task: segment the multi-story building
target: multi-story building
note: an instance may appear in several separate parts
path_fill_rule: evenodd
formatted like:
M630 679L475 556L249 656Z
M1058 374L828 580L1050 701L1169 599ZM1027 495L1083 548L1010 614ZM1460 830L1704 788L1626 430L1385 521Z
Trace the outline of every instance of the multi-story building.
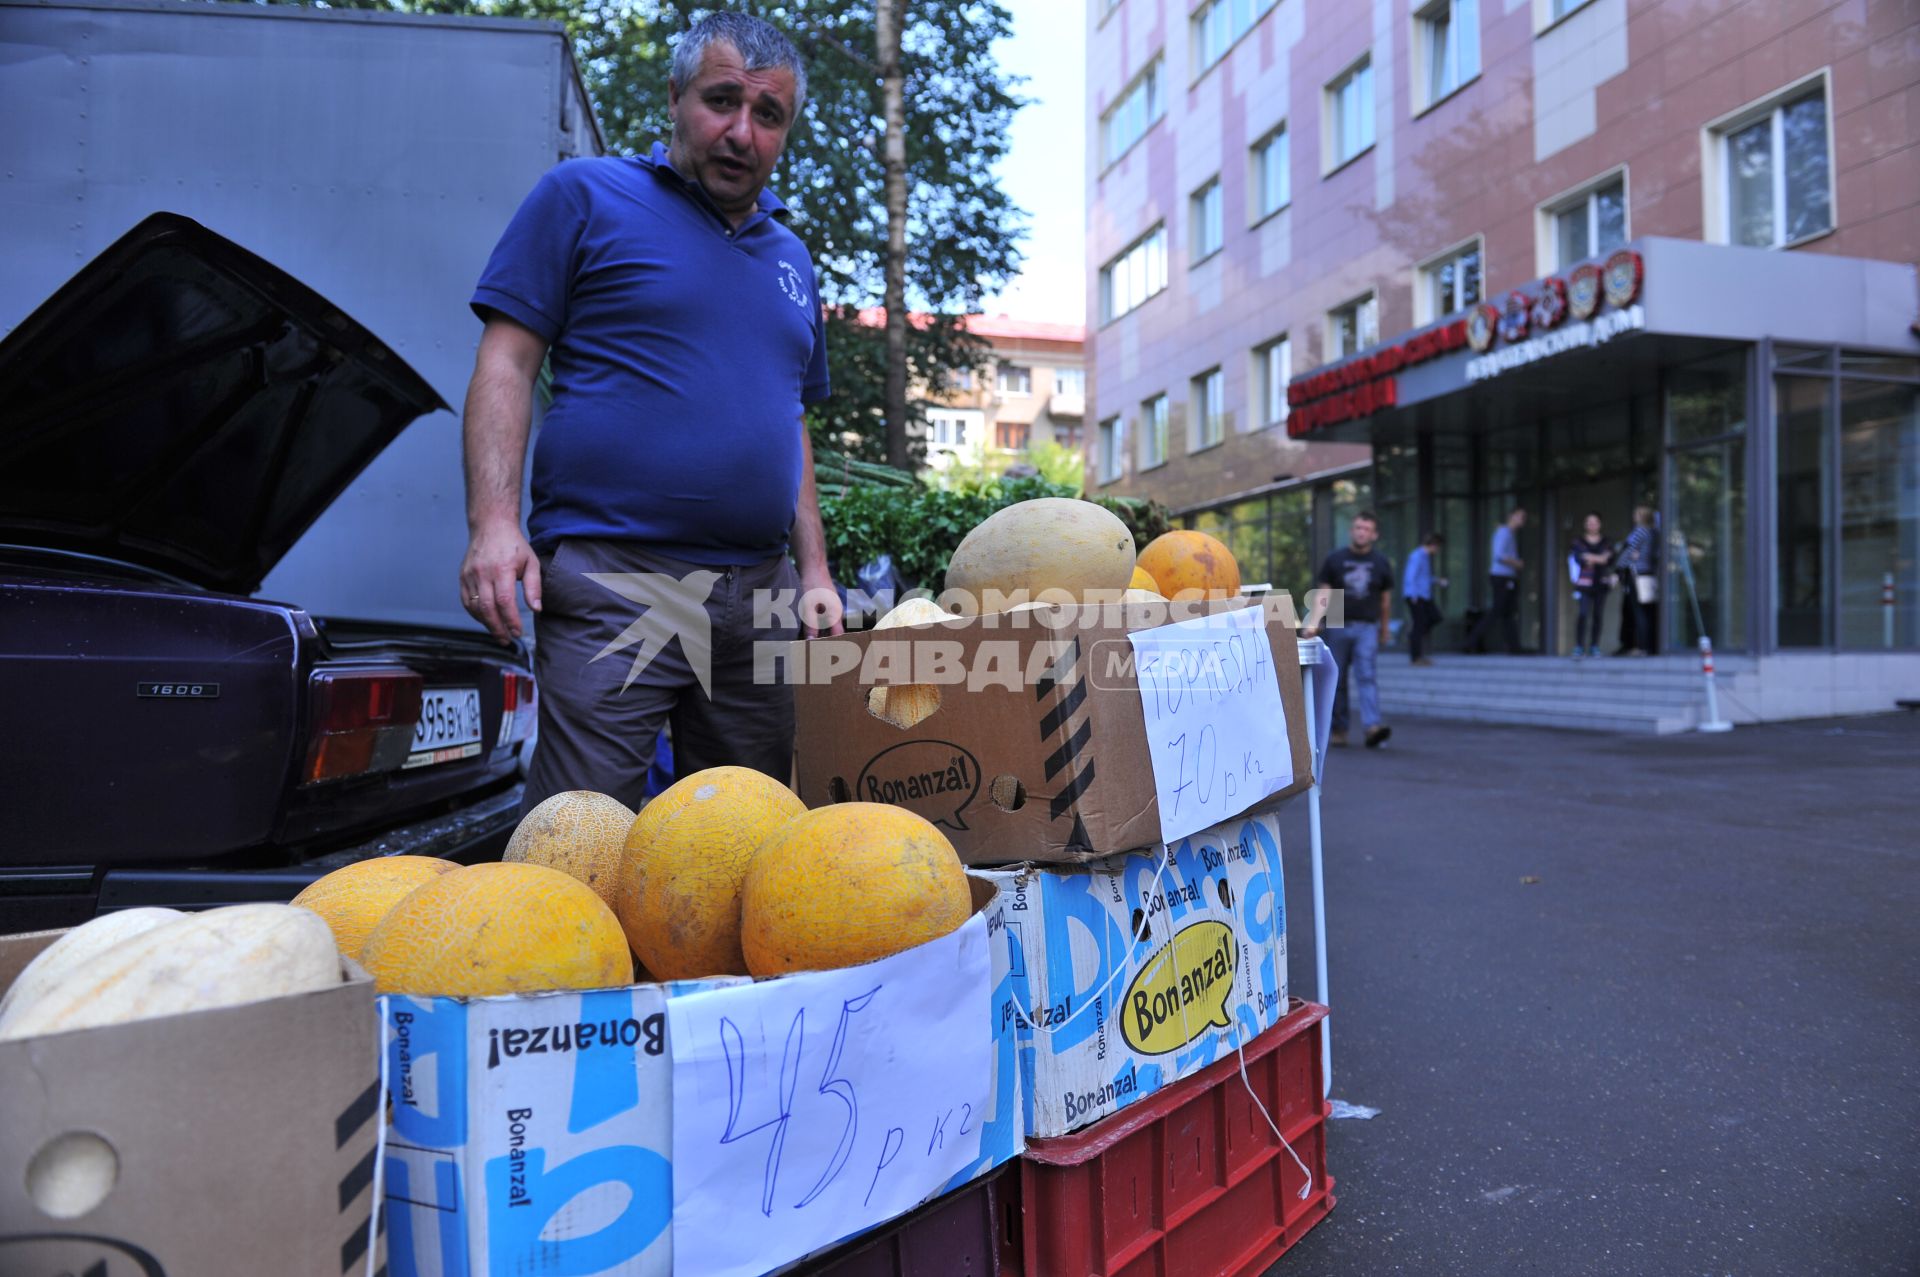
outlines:
M1104 490L1157 494L1285 587L1307 585L1312 557L1346 533L1337 507L1368 503L1382 512L1385 547L1398 561L1425 528L1446 534L1447 612L1458 619L1485 601L1489 532L1513 505L1527 506L1521 622L1526 647L1563 652L1573 645L1567 546L1590 510L1620 537L1638 505L1653 509L1663 536L1661 642L1689 648L1704 630L1723 651L1899 652L1920 673L1920 298L1920 6L1901 0L1089 0L1090 473ZM1352 459L1330 449L1367 445L1373 456L1316 504L1309 477Z
M1033 445L1052 442L1074 451L1081 449L1085 393L1084 352L1085 329L1079 326L979 315L966 319L966 330L989 343L990 357L979 369L963 370L954 389L936 398L920 394L926 411L926 459L929 467L942 471L957 463L978 465L990 457L1023 459Z

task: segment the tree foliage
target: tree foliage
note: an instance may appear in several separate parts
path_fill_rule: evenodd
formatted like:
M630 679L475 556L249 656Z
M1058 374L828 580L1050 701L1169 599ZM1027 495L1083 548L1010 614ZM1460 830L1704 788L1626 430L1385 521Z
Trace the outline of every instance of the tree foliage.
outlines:
M828 318L829 363L835 394L808 417L816 442L868 461L885 459L885 329L859 321L859 311L881 304L886 241L881 144L883 128L873 0L519 0L346 0L331 6L440 13L468 13L556 21L568 32L611 153L642 154L668 134L667 93L672 39L707 13L722 8L755 13L786 32L807 61L810 95L771 186L793 209L791 224L814 256ZM1014 80L1000 72L992 44L1010 31L1011 17L997 0L908 0L903 35L908 193L908 306L937 318L908 328L908 382L926 396L950 390L954 371L984 363L988 346L960 328L959 319L1018 272L1025 218L995 181L994 169L1007 150L1007 128L1021 103Z
M1080 489L1034 477L998 478L946 488L860 485L821 499L830 568L840 583L859 581L859 569L887 553L906 584L938 592L943 586L947 563L963 538L993 512L1017 502L1048 497L1078 497ZM1125 522L1140 549L1172 525L1166 507L1148 499L1099 497L1095 501Z

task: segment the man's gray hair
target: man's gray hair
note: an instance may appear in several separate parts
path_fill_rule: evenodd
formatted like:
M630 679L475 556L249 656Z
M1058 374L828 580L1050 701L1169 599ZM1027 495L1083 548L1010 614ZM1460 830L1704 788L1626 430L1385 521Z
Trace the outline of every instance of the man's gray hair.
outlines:
M805 102L807 90L807 73L799 52L783 32L764 20L747 14L721 11L702 18L675 42L669 80L676 93L683 92L700 70L707 47L716 41L731 44L749 71L785 68L792 73L796 85L794 108L796 116Z

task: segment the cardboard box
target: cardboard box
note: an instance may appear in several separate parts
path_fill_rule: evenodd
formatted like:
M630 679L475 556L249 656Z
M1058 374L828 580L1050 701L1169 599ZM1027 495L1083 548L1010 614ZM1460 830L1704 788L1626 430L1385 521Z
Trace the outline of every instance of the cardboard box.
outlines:
M249 1277L263 1273L341 1277L379 1268L379 1246L368 1264L379 1090L375 989L364 971L350 963L338 988L235 1006L0 1043L0 1273L25 1277L124 1272L171 1277ZM100 1204L69 1218L54 1217L37 1205L27 1183L34 1160L56 1143L94 1155ZM0 989L61 932L0 937Z
M1082 1128L1231 1053L1285 1016L1287 1001L1286 918L1278 817L1261 813L1233 820L1155 852L1137 853L1072 868L1042 866L980 872L1001 886L1012 944L1024 1117L1029 1137L1055 1137Z
M879 631L796 643L786 672L795 685L799 795L811 807L848 800L888 802L914 810L940 826L969 866L1025 862L1075 863L1161 843L1161 825L1143 709L1128 633L1166 623L1164 610L1090 605L978 617L909 630ZM1270 612L1266 624L1292 760L1292 784L1247 806L1272 806L1311 784L1311 763L1295 630ZM930 717L906 730L867 712L870 687L933 682L942 691L941 705Z
M391 1277L533 1277L540 1274L664 1277L673 1272L673 1053L667 1008L671 999L753 983L741 977L605 990L473 999L384 997L392 1101L384 1186ZM993 1006L981 1006L979 1032L993 1037L992 1104L980 1120L980 1154L955 1184L1016 1157L1022 1148L1015 1033L1009 1014L1013 985L1003 906L988 883L976 882L974 926L987 932ZM804 989L809 973L759 983ZM807 1057L805 1092L821 1082L818 1063Z

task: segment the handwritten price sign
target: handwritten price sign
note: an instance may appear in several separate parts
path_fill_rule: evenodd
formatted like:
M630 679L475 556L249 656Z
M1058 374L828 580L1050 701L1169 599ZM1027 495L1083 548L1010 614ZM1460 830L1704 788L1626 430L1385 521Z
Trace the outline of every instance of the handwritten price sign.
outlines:
M1170 844L1226 820L1293 782L1292 755L1270 640L1259 608L1245 608L1131 633L1158 801L1162 840Z
M675 1271L711 1277L763 1273L916 1206L976 1159L993 1086L989 958L985 919L978 914L952 935L884 960L844 971L812 973L676 997L667 1004L673 1091L673 1234Z

